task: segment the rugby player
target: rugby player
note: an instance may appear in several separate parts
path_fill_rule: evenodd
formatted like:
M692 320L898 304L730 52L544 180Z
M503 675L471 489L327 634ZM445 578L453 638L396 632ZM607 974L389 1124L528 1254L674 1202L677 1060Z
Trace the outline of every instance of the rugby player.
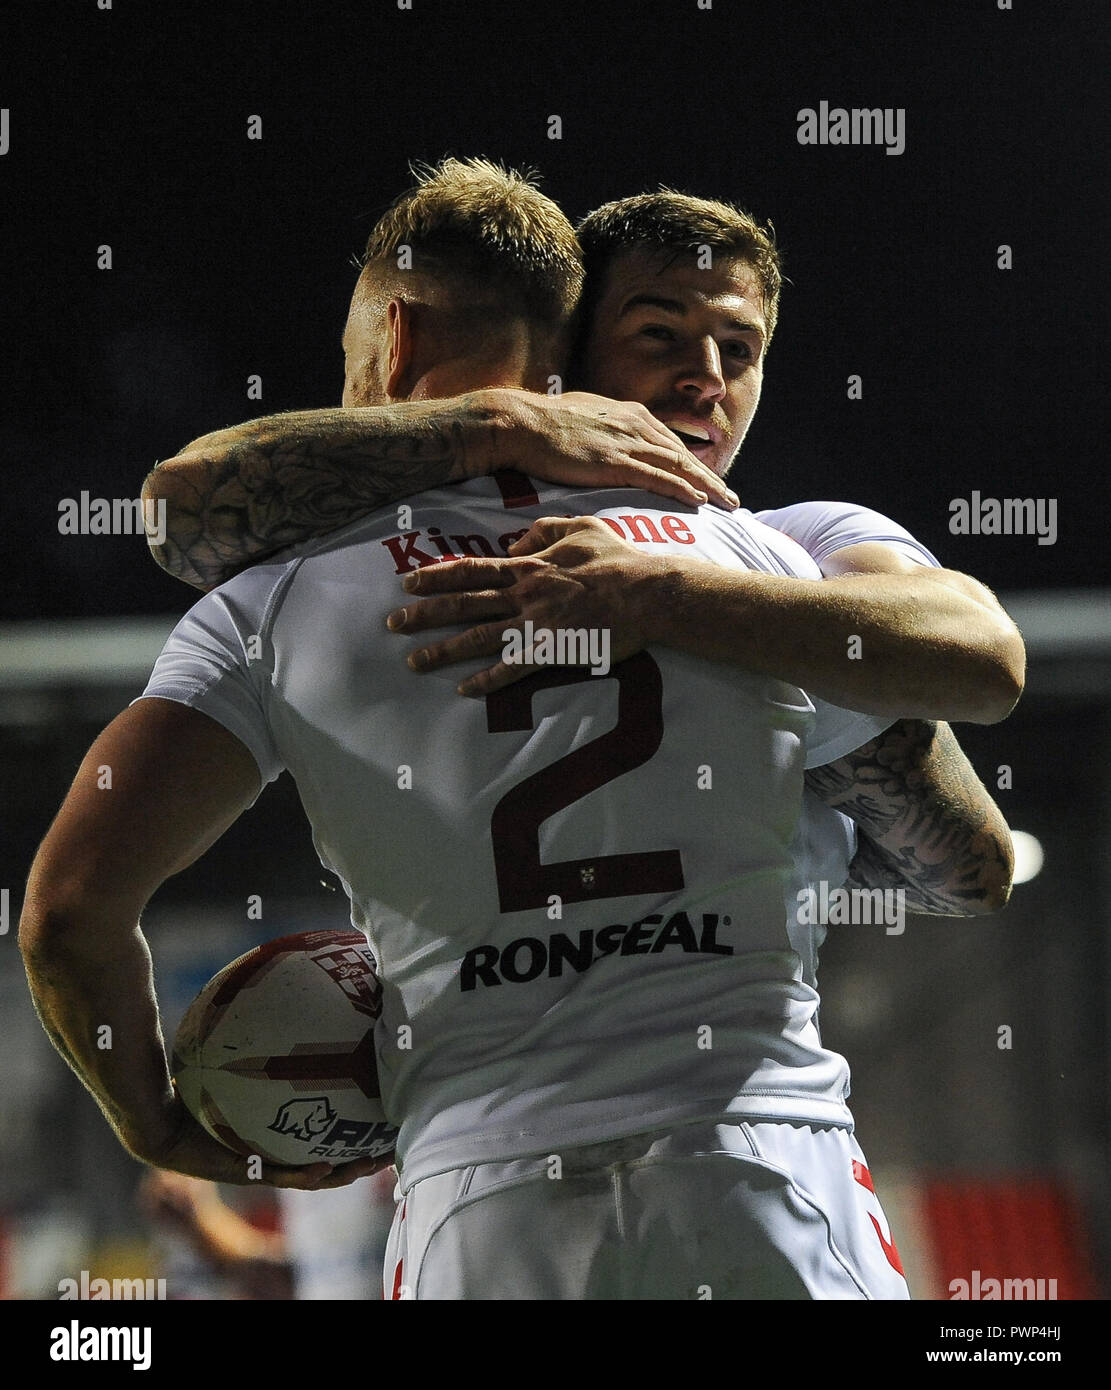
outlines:
M905 1297L846 1109L847 1068L820 1044L806 942L783 911L805 767L825 765L885 726L868 715L830 720L791 682L654 647L619 662L608 681L566 668L543 671L480 702L459 700L440 669L418 680L387 655L398 517L390 508L274 563L257 565L202 601L176 629L143 697L94 744L32 870L20 933L33 991L47 1029L98 1099L130 1152L161 1166L235 1182L241 1160L220 1150L184 1114L170 1089L139 912L156 887L203 851L285 765L296 777L323 862L340 876L381 963L386 1000L378 1059L385 1103L403 1124L398 1153L404 1198L394 1232L394 1290L420 1297L683 1297ZM427 293L449 324L468 296L498 297L517 365L498 385L532 387L542 360L526 331L553 279L535 256L487 282L488 240L464 248L424 224ZM530 521L561 512L650 517L650 499L556 488L534 497L482 478L420 497L424 536L480 535L505 550ZM667 509L658 519L672 550L689 544L704 561L818 580L819 569L793 541L750 519ZM388 374L424 366L411 391L440 394L435 352L416 358L401 313ZM448 376L466 388L466 336L442 327L439 354ZM330 1181L320 1174L270 1169L266 1178L288 1186ZM365 279L389 278L396 242L368 264ZM125 1045L98 1052L95 1025L108 1019ZM103 765L115 768L110 794L97 785Z
M151 472L143 495L167 508L166 540L151 549L167 571L205 589L288 543L329 531L381 504L454 479L519 467L540 481L642 487L690 503L702 496L730 508L737 498L722 487L759 403L767 348L776 325L781 277L774 241L747 213L723 203L663 191L606 204L580 224L587 274L574 384L590 389L554 397L501 389L497 356L474 378L488 388L433 402L419 369L428 313L413 275L359 280L346 327L343 407L274 416L204 436ZM711 568L659 549L643 526L617 530L621 545L600 522L543 520L512 546L514 560L487 560L465 536L433 544L412 532L397 542L397 573L413 595L454 595L400 607L390 621L402 635L479 618L483 626L421 649L410 660L426 670L456 658L499 652L511 628L583 630L604 625L625 654L651 641L800 683L808 692L853 709L900 717L885 737L854 760L809 773L804 826L819 877L845 881L837 860L852 861L852 885L903 890L915 911L947 913L992 910L1004 902L1009 847L988 828L994 816L946 721L995 722L1010 712L1023 687L1022 637L989 590L970 577L945 568L903 527L875 511L839 503L804 503L759 514L759 519L800 542L829 582L819 588L794 576ZM473 677L472 694L521 678L530 667L504 664ZM397 231L387 215L368 248L375 256ZM875 824L899 847L892 856L866 831ZM810 793L854 817L853 826L834 818ZM453 390L454 378L438 369L436 392ZM877 785L895 793L877 807ZM485 320L466 325L472 334L486 332Z

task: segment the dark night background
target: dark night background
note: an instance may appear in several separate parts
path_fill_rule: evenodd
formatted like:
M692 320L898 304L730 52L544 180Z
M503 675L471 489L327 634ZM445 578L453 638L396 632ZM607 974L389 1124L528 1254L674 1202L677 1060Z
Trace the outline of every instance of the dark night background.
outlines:
M0 80L11 123L11 150L0 162L4 223L3 450L11 559L0 612L11 618L180 611L189 595L150 565L138 538L59 536L59 498L135 496L148 468L200 434L259 414L339 402L341 329L354 276L349 263L379 212L408 181L408 161L477 153L537 167L570 215L660 182L738 201L775 223L789 275L762 405L734 476L751 508L823 496L870 504L902 521L946 562L1002 589L1089 585L1105 580L1103 399L1106 391L1108 123L1104 106L1108 27L1100 5L961 3L740 4L725 0L702 12L693 0L610 5L419 1L407 12L392 4L117 4L103 13L91 1L26 9L7 33ZM833 105L906 108L906 150L798 145L796 112L823 99ZM976 489L985 497L1057 497L1059 541L949 535L949 502ZM114 269L96 270L96 247L111 244ZM846 399L848 374L863 376L863 400ZM263 116L263 141L245 138L250 114ZM1014 269L996 269L998 245L1013 247ZM250 373L263 377L262 401L245 396ZM548 115L563 117L563 140L547 139Z
M59 535L60 498L135 497L149 468L200 434L266 413L340 403L343 327L357 254L378 214L409 181L409 161L478 154L536 168L574 220L601 202L662 184L736 201L775 223L788 275L759 411L732 479L751 509L830 497L872 506L902 522L948 566L976 575L1010 601L1028 591L1090 590L1087 637L1072 631L1084 609L1073 601L1040 617L1024 701L1000 726L960 726L961 741L992 793L996 767L1013 766L1014 789L995 793L1011 824L1042 841L1046 872L1017 890L1005 914L981 923L914 919L902 938L855 927L831 935L823 956L823 1029L852 1062L860 1139L877 1171L1052 1174L1076 1194L1103 1287L1111 1288L1107 999L1111 998L1111 627L1107 616L1106 469L1110 28L1105 4L982 0L713 1L655 0L608 4L449 0L253 4L72 0L24 7L0 22L0 107L10 108L10 151L0 159L0 415L6 555L0 619L158 617L167 630L196 595L154 567L141 537ZM134 1226L132 1165L41 1035L14 950L0 949L0 1005L9 1042L0 1106L0 1220L35 1219L60 1192L101 1236ZM293 784L286 776L195 867L160 891L145 921L183 1000L198 985L187 949L208 932L211 970L259 938L241 904L260 889L294 922L344 916L344 902L323 884ZM22 624L0 628L0 883L10 884L14 916L35 848L92 737L143 685L140 670L4 684L4 644ZM797 144L797 111L830 106L906 108L906 151ZM950 501L980 495L1056 499L1058 540L949 534ZM48 626L42 648L63 650L68 632ZM998 1025L1015 1027L1014 1051L998 1050ZM97 270L97 246L112 245L113 270ZM863 377L863 400L847 399L848 375ZM262 142L246 139L250 115L263 118ZM262 401L247 400L249 375L262 376ZM562 117L563 140L546 138L550 115ZM997 269L997 247L1006 244L1015 268Z

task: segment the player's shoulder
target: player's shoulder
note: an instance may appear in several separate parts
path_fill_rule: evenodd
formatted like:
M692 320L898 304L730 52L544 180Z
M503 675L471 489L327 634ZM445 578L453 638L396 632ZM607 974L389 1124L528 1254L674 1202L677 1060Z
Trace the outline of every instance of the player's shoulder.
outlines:
M173 635L180 642L198 642L207 648L214 644L224 643L230 650L238 652L245 634L259 635L264 632L299 564L298 557L276 557L250 566L201 596L179 620Z
M859 504L841 501L821 500L797 503L785 507L759 511L756 515L762 522L796 541L819 563L839 550L861 544L887 544L918 563L936 567L941 563L907 528L883 513Z
M758 515L743 508L729 513L707 506L700 509L700 517L708 520L711 527L749 567L801 578L820 577L820 571L803 546L788 533L769 524Z
M802 547L790 537L759 520L751 511L743 508L728 512L709 504L696 506L636 489L609 489L568 492L563 499L569 509L606 520L625 540L656 545L730 567L738 567L799 577L820 577L820 572Z
M284 554L252 564L205 594L195 608L231 605L238 608L264 608L274 593L297 567L300 558L294 554Z
M760 510L753 514L764 523L791 535L801 532L855 523L872 527L879 525L896 528L900 524L872 508L851 502L825 499L800 502L778 508Z
M288 563L321 559L385 537L411 535L421 530L427 519L449 514L463 522L470 517L481 518L506 511L507 507L527 507L540 499L529 490L516 500L506 501L506 494L497 486L495 475L483 475L478 477L453 481L390 501L325 534L308 538L291 547L275 558Z

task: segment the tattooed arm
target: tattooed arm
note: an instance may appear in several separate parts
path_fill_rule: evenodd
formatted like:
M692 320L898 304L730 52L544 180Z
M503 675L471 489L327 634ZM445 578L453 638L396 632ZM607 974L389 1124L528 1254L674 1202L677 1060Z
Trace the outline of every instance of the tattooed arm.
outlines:
M829 805L851 817L859 828L858 850L850 868L848 885L870 888L903 888L911 911L933 915L968 916L998 911L1008 902L1013 874L1013 850L1008 825L946 724L919 720L902 720L845 758L806 773L808 787Z
M551 398L520 390L491 388L444 400L295 412L267 417L204 436L155 468L144 482L142 497L165 510L165 540L150 543L153 556L168 573L206 591L247 566L296 542L333 531L381 506L431 488L500 470L524 467L536 479L564 484L643 488L690 504L708 499L730 508L738 503L723 483L642 406L577 392Z
M171 575L207 591L242 568L306 537L336 529L396 497L487 471L481 457L487 448L482 410L464 411L453 420L441 403L422 403L380 410L315 410L268 417L198 438L176 456L159 464L145 480L142 497L166 508L164 542L149 542L154 559Z

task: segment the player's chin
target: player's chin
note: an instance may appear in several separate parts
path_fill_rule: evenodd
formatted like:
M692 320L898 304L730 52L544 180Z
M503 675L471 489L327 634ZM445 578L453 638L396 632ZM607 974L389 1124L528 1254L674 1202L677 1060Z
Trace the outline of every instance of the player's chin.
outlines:
M731 441L725 441L714 445L704 453L697 454L699 461L719 478L724 481L734 461L736 451Z

